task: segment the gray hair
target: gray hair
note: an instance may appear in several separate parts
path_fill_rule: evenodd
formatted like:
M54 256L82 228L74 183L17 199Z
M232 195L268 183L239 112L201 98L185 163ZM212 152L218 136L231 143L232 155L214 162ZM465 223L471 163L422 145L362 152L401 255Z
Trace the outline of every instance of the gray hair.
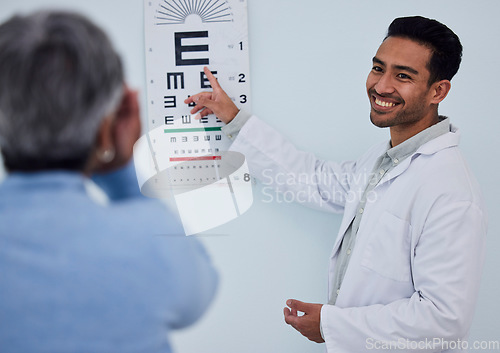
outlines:
M83 16L73 13L44 11L25 16L15 16L0 25L0 144L6 168L10 170L72 169L83 170L95 143L98 129L103 119L117 108L123 93L123 71L121 61L104 32Z

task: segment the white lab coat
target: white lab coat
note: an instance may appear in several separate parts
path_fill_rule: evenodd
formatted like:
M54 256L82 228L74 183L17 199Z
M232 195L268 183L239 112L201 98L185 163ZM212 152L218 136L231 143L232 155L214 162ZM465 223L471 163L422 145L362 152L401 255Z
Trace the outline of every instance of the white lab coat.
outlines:
M361 352L391 348L390 352L407 351L462 351L473 318L483 263L487 225L485 210L478 186L458 148L459 132L452 126L452 131L431 140L385 175L368 198L348 268L335 305L323 305L321 312L321 325L328 352ZM356 162L337 163L321 161L311 154L299 151L281 135L253 115L242 128L231 148L246 155L251 174L280 191L295 195L296 200L309 206L333 212L344 212L344 217L330 258L329 277L330 288L342 237L357 212L360 198L365 188L376 159L386 151L387 142L372 148Z

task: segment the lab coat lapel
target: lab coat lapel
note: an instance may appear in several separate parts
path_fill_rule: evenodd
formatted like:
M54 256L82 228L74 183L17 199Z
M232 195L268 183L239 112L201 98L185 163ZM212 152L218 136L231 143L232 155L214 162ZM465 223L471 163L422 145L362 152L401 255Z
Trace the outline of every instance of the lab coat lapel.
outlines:
M362 196L367 185L370 180L371 174L369 173L359 174L360 177L355 178L349 195L352 197L352 201L347 202L344 211L344 215L335 244L334 245L331 255L333 257L339 248L346 231L356 215L356 211L359 205L361 197Z

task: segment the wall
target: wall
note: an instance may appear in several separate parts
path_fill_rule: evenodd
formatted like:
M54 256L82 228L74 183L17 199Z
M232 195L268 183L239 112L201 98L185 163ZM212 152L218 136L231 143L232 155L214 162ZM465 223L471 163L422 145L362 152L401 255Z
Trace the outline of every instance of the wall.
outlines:
M387 26L395 17L418 14L440 20L453 29L461 39L465 49L462 67L453 82L452 92L441 105L440 113L451 117L453 123L462 129L462 149L481 184L489 208L490 220L487 254L479 301L470 340L500 340L499 274L500 222L496 216L500 211L498 202L500 173L495 152L500 150L500 140L497 136L500 126L497 104L499 94L497 81L500 76L500 26L497 16L500 6L496 1L431 0L411 1L382 0L377 2L316 0L306 2L294 0L249 0L249 26L253 104L253 112L280 130L299 146L316 153L322 158L341 160L356 158L373 144L388 137L388 131L374 128L368 120L369 105L364 88L366 76L371 68L371 59L385 34ZM175 334L173 340L178 352L199 353L268 353L323 352L323 346L308 341L283 322L282 309L287 297L312 302L325 302L328 257L340 222L340 216L321 213L286 202L271 201L256 184L254 206L240 218L200 236L208 248L221 273L221 286L215 303L204 318L193 327ZM49 6L76 9L84 12L107 30L123 55L130 84L141 89L144 103L144 74L142 1L102 1L34 0L12 1L0 0L0 21L16 12Z

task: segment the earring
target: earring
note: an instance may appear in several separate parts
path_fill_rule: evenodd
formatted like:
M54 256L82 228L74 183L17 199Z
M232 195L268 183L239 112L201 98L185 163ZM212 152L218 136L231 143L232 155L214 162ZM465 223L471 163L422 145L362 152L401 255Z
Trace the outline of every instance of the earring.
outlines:
M105 149L104 151L96 153L99 160L100 161L103 163L108 163L112 161L114 159L115 155L115 149L113 148L108 148L110 149Z

